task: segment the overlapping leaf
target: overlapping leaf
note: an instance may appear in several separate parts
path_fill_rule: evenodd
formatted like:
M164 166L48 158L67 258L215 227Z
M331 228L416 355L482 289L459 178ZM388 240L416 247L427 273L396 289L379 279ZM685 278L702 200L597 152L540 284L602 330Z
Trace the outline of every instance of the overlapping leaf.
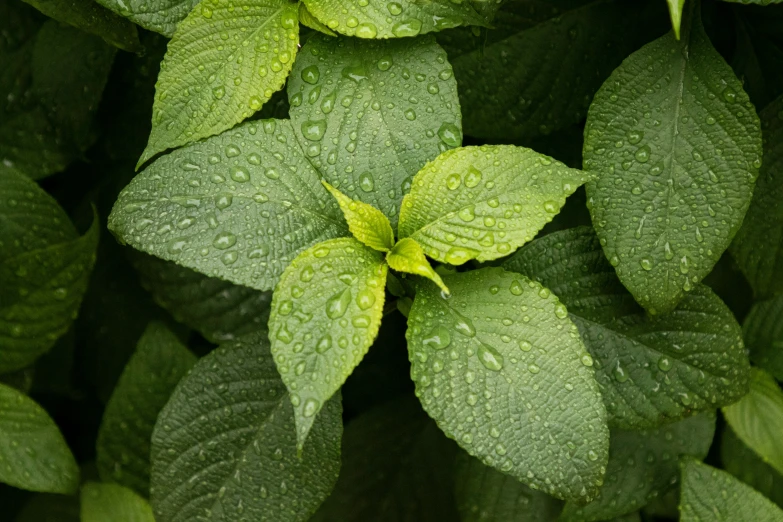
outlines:
M526 246L504 263L505 268L520 272L550 288L567 307L572 319L579 328L583 341L595 360L596 374L612 426L626 429L647 429L690 415L693 411L708 410L734 402L747 393L749 370L739 327L732 313L707 286L697 285L671 314L653 317L646 315L623 286L602 253L600 243L592 229L581 227L547 235Z
M440 287L444 292L449 293L448 289L443 282L440 276L432 267L426 258L422 247L414 240L410 238L404 238L395 244L391 251L387 253L386 260L391 268L400 272L416 274L428 278Z
M155 518L148 502L130 489L116 484L106 484L94 482L88 482L81 488L81 522L155 522Z
M672 311L693 286L709 273L741 225L761 163L761 136L758 116L731 69L713 47L702 26L696 1L688 3L679 42L671 32L629 56L602 86L591 104L585 131L584 168L599 175L597 181L587 183L588 206L606 254L624 285L649 312L662 314Z
M127 18L140 26L172 38L179 23L199 4L200 0L96 0L96 2L122 16Z
M750 311L743 324L743 333L746 345L752 361L780 381L783 381L783 297L778 297L773 299L756 303Z
M384 214L371 205L350 199L326 182L322 182L337 201L345 217L350 231L355 238L365 245L377 251L388 252L394 245L394 235L389 221Z
M417 393L425 409L445 433L486 464L554 496L584 502L594 498L603 479L607 459L609 440L605 411L593 373L593 360L586 351L564 305L545 288L521 275L496 268L486 268L443 277L453 296L444 299L435 285L420 285L409 316L408 349Z
M725 470L752 487L783 508L783 474L779 473L739 439L730 427L726 427L723 433L720 449L722 465Z

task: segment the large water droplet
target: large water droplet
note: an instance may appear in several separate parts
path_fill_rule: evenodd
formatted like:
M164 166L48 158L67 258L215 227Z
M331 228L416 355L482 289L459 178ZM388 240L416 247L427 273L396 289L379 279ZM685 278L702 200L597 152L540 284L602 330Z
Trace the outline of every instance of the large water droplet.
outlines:
M451 123L443 123L438 130L438 136L448 147L459 147L462 142L462 133L459 127Z
M449 331L444 326L440 325L434 328L421 342L426 346L438 350L443 349L449 346L451 342L451 337Z
M499 371L502 369L504 361L503 356L493 347L484 343L480 343L477 354L484 367L492 371Z
M351 293L349 289L345 289L329 298L326 303L326 314L331 319L337 319L343 316L346 312L349 306L351 299Z
M229 232L221 232L214 238L213 242L213 246L218 249L224 250L229 248L235 244L237 239L235 235Z
M312 141L320 141L323 137L325 133L327 125L326 120L309 120L301 123L301 131L305 138Z
M422 23L420 20L414 19L410 19L397 23L392 26L392 33L398 37L410 37L418 35L421 31Z
M316 84L320 77L320 71L316 65L312 65L305 68L301 71L301 76L302 80L309 84Z

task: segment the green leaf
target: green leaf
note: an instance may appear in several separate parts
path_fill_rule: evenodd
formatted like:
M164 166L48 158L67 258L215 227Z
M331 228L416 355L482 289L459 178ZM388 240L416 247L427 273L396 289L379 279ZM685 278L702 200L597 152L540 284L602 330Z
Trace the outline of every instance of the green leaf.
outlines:
M3 247L0 251L0 321L0 373L13 371L27 366L53 346L57 338L64 334L75 317L87 286L94 261L99 233L99 223L96 216L85 235L80 237L67 216L54 200L29 178L15 172L6 172L0 178L0 243Z
M456 520L452 478L452 465L456 448L424 413L414 397L407 396L385 403L361 415L346 425L342 452L343 460L338 481L333 492L309 522L398 522L402 521L439 522Z
M783 382L783 320L783 296L755 303L750 311L743 324L743 333L747 349L749 350L751 360L778 380Z
M15 389L0 383L0 460L3 464L0 468L0 482L22 489L33 491L70 494L77 490L79 482L79 469L70 451L57 426L44 409L31 399Z
M164 35L169 38L174 35L178 24L199 4L200 0L94 0L98 3L144 28Z
M676 39L679 40L680 38L680 33L683 10L684 5L686 0L667 0L667 2L669 9L672 26Z
M337 36L337 33L334 32L312 15L303 2L299 2L299 22L305 26L330 36Z
M481 458L483 462L553 496L585 502L594 497L602 480L608 455L609 435L606 423L606 414L592 370L593 360L585 350L565 307L545 288L520 275L494 267L443 277L453 295L445 300L433 285L420 285L409 316L408 347L412 378L416 384L416 392L429 415L437 421L440 428L472 455Z
M427 2L420 2L413 0L399 0L395 2L369 2L355 3L348 0L304 0L304 3L312 14L330 29L348 36L353 36L366 39L378 39L409 37L464 25L488 25L489 19L473 7L473 2L454 2L450 0L435 0ZM485 2L477 0L477 5ZM485 3L499 3L493 1Z
M562 501L528 487L512 477L482 464L479 460L461 451L457 456L455 468L455 489L457 504L461 522L553 522L557 520L563 506Z
M368 247L383 252L389 252L394 245L394 234L388 219L381 211L369 204L353 200L343 194L328 183L322 179L322 183L337 201L348 224L349 229L355 238Z
M196 357L161 323L151 323L140 340L136 351L126 366L105 409L97 441L97 467L103 481L112 481L134 490L144 497L149 495L150 446L154 425L159 413L167 402L178 382L196 362Z
M133 256L133 266L138 272L142 284L152 295L156 303L171 313L176 320L198 331L208 340L216 344L234 339L259 330L266 330L272 297L272 291L262 292L215 278L211 278L187 268L144 254Z
M92 0L72 0L66 4L58 0L23 0L41 12L49 17L100 37L109 44L130 52L140 52L143 48L139 41L136 26L127 20L106 9Z
M41 493L29 496L27 501L14 520L14 522L80 522L80 506L78 496L65 496L57 494L48 494Z
M377 335L383 313L387 267L381 255L353 238L341 238L320 243L301 253L284 272L274 292L269 323L271 350L279 372L291 396L296 422L297 445L301 449L319 411L339 389L364 356Z
M780 443L783 438L783 393L777 383L769 374L757 368L751 368L750 392L739 401L722 409L724 416L729 425L741 440L761 457L766 462L779 472L783 474L783 447Z
M596 361L596 374L609 416L610 424L623 429L647 429L682 418L700 410L710 410L736 401L747 392L749 368L742 341L740 329L733 314L708 287L698 284L670 315L648 317L623 286L602 253L599 241L591 227L580 227L547 235L525 246L502 265L507 269L522 273L551 289L568 308L571 318L578 327L586 347Z
M783 522L783 511L757 491L739 481L727 473L692 459L686 459L682 464L681 498L680 509L682 522L713 522L717 517L734 522Z
M404 238L395 244L393 248L386 256L386 260L390 267L395 270L406 273L416 274L427 278L434 282L443 291L448 295L450 292L443 282L440 276L431 266L427 260L423 250L419 244L414 240L410 238Z
M605 481L597 498L589 504L581 506L571 502L567 503L559 520L566 522L590 522L609 519L634 512L652 500L662 496L677 484L679 476L678 458L686 454L700 460L706 457L713 439L716 416L713 411L699 415L651 431L628 431L612 430L610 438L610 449Z
M687 3L693 13L684 20L680 42L670 33L634 52L610 77L595 96L589 112L585 131L584 168L599 175L598 179L587 184L588 203L595 228L621 281L650 313L664 314L673 310L689 290L710 272L742 223L761 163L761 140L759 120L739 81L711 44L702 25L696 0Z
M399 238L411 237L419 243L430 257L454 265L461 265L471 260L486 261L504 257L532 239L540 229L558 213L566 198L589 178L585 173L568 167L552 158L522 147L500 146L465 147L444 153L423 168L414 178L411 192L404 199L400 215Z
M459 146L462 138L457 86L445 53L431 37L413 39L366 42L348 38L332 38L322 35L313 35L303 48L294 65L288 88L291 120L303 149L325 180L351 198L368 203L381 210L395 227L402 197L410 189L410 180L418 170L444 150Z
M106 484L94 482L88 482L81 488L81 522L156 522L151 508L147 501L126 487L114 484Z
M238 5L231 3L200 3L177 27L161 66L153 109L152 129L147 147L138 162L137 168L159 153L230 129L262 107L285 82L298 50L298 6L286 0L245 0Z
M262 122L249 122L220 135L175 151L159 159L138 175L121 193L109 218L108 226L120 240L146 252L208 275L260 290L271 290L290 261L304 249L323 240L346 235L348 231L337 203L320 185L318 174L301 153L289 120L267 120Z
M783 208L779 203L783 195L783 185L781 181L783 169L783 95L761 112L761 118L764 135L764 154L761 171L750 207L731 247L731 252L740 268L750 283L757 297L767 297L783 293L783 283L779 275L783 267L783 257L779 255L783 247Z
M169 402L160 414L153 437L152 480L152 503L158 522L188 521L205 518L211 521L234 522L243 518L284 522L306 520L327 496L337 480L342 429L340 396L331 399L324 407L313 427L302 457L297 456L294 416L289 397L273 363L265 333L259 332L220 347L199 361L188 376L181 381Z
M666 21L660 0L628 2L624 0L573 0L542 3L536 0L510 0L503 3L490 29L477 36L468 28L438 33L438 40L448 52L459 86L465 133L471 136L503 142L520 141L527 145L530 138L549 134L582 121L586 114L590 100L606 78L631 53L663 32Z
M738 438L731 428L727 426L724 431L720 446L721 460L725 470L763 494L779 506L783 508L783 476L767 463L762 460L758 455Z

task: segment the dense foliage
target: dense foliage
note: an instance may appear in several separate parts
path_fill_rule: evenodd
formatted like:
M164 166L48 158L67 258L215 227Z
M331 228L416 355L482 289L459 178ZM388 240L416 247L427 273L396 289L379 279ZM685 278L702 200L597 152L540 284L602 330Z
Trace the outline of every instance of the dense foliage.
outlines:
M783 521L783 128L783 5L777 0L87 0L1 0L0 5L0 507L0 519L19 522L496 521Z

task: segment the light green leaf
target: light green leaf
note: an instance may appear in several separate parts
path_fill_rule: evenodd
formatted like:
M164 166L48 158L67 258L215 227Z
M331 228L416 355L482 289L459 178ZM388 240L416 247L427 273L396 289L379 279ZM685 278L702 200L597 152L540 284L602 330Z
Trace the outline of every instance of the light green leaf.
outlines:
M177 384L196 362L197 358L161 323L151 323L139 341L137 349L126 366L106 407L98 434L96 459L99 473L103 481L118 483L132 489L144 497L149 496L150 448L153 429L159 413L167 402Z
M676 39L679 40L680 38L680 32L682 19L683 9L686 0L667 0L672 26Z
M279 372L291 396L296 422L297 443L300 449L307 438L317 414L361 361L377 335L383 313L387 267L381 255L353 238L341 238L320 243L301 253L284 272L274 292L269 323L269 332L272 353Z
M459 86L465 133L470 136L502 142L516 141L528 145L530 138L550 134L584 120L591 99L606 78L631 53L663 32L667 20L660 0L570 0L566 1L508 0L503 3L490 29L475 35L470 27L437 33L437 38L447 51Z
M590 522L609 519L634 512L651 501L662 496L676 485L679 478L678 458L686 454L700 460L706 457L713 440L716 416L714 412L708 412L651 431L629 431L611 430L609 460L604 483L597 498L591 503L581 506L571 502L567 503L559 520L563 522Z
M686 459L682 464L681 499L680 504L681 522L714 522L718 516L723 520L735 522L783 522L783 511L757 491L739 481L727 473L692 459Z
M106 9L92 0L71 0L67 4L59 0L23 0L41 12L49 17L100 37L109 44L130 52L140 52L143 48L139 41L136 26L127 20Z
M443 282L440 276L431 266L427 260L423 250L419 244L414 240L410 238L404 238L395 244L394 248L386 255L386 260L390 267L395 270L406 273L416 274L427 278L434 282L443 291L448 295L450 292Z
M434 422L425 415L414 396L407 395L402 398L385 402L347 424L343 441L343 461L338 481L333 492L309 522L399 522L403 521L428 522L453 521L457 519L452 479L452 465L456 448L438 429Z
M749 365L742 342L740 329L733 314L709 288L700 284L689 293L672 313L665 316L648 316L623 286L602 253L599 241L591 227L580 227L547 235L522 248L502 265L507 269L522 273L551 289L568 308L571 318L578 327L586 347L596 361L596 374L609 416L610 424L623 429L647 429L691 415L694 411L709 410L735 402L748 391Z
M0 242L4 246L0 251L0 316L0 373L13 371L27 366L53 346L58 337L65 333L75 317L87 286L92 268L99 235L99 223L96 216L85 235L80 237L67 216L57 203L34 182L21 174L9 171L0 176Z
M750 392L736 403L723 408L724 416L729 425L741 440L761 457L766 462L779 472L783 474L783 447L780 442L783 438L783 393L777 383L769 374L757 368L751 369Z
M553 522L557 520L563 506L562 501L526 486L513 477L486 466L479 460L470 456L464 452L458 452L455 470L455 494L461 522Z
M305 26L330 36L337 36L337 33L334 32L312 15L303 2L299 2L299 22Z
M721 459L724 469L739 479L752 487L774 502L779 506L783 508L783 476L767 463L762 460L757 454L740 440L730 427L726 426L722 438L720 447Z
M411 192L404 199L400 215L399 238L411 237L416 240L430 257L454 265L461 265L471 260L486 261L504 257L532 239L540 229L558 213L566 198L588 179L586 173L568 167L552 158L522 147L500 146L465 147L444 153L423 168L414 178Z
M152 480L152 503L158 522L184 522L203 518L212 522L235 522L241 519L292 522L306 520L327 496L336 482L340 464L340 441L342 430L340 397L336 396L325 405L314 425L301 458L297 456L294 416L289 397L273 363L266 334L261 331L220 347L199 361L188 376L181 381L169 402L160 414L153 437Z
M381 211L369 204L353 200L343 194L325 181L321 182L337 201L348 224L349 229L355 238L368 247L383 252L389 252L394 245L394 234L388 219Z
M285 268L299 252L320 241L346 235L348 231L337 203L320 185L318 174L302 154L288 120L267 120L262 122L249 122L220 135L175 151L159 159L138 175L121 193L109 218L108 226L120 240L146 252L208 275L260 290L271 290Z
M244 0L238 5L232 2L202 2L181 22L168 46L156 87L151 134L146 148L138 162L137 168L159 153L230 129L262 107L285 82L298 50L298 6L286 0Z
M133 257L133 267L137 270L142 284L152 295L156 303L171 313L176 320L198 331L207 339L215 344L233 340L240 336L260 330L266 330L272 297L272 292L268 291L263 292L215 278L211 278L187 268L140 253Z
M408 319L408 351L417 393L425 409L447 435L485 463L551 495L584 502L594 498L602 481L608 456L609 437L605 411L593 373L593 361L579 339L577 328L568 318L567 309L547 289L521 275L493 267L443 277L453 295L446 300L433 285L420 285Z
M586 186L593 224L621 281L649 313L665 314L673 310L688 291L710 271L737 232L748 206L761 162L761 135L758 117L733 72L711 44L703 28L695 0L687 3L693 13L684 19L680 42L670 32L631 55L601 87L590 108L585 132L584 167L600 177Z
M169 38L174 35L178 24L199 4L200 0L94 0L98 3L144 28L164 35Z
M0 460L3 464L0 468L0 482L22 489L33 491L70 494L77 490L79 482L79 469L70 451L57 426L44 409L31 399L15 389L0 383Z
M395 2L363 2L359 4L346 0L304 0L304 3L312 14L330 29L348 36L369 39L377 38L381 39L418 36L417 35L464 25L488 25L489 19L475 9L472 1L454 2L450 0L434 0L427 2L420 2L413 0L399 0ZM485 3L499 3L494 1Z
M288 86L291 119L302 148L325 179L350 198L368 203L381 210L395 227L402 197L410 188L410 180L418 170L444 150L461 145L462 138L457 86L445 53L431 37L413 39L370 42L347 38L332 38L322 35L312 35L297 58Z
M742 224L731 246L731 252L740 268L750 283L755 295L759 297L768 297L783 293L783 282L779 276L783 268L783 258L780 254L783 249L783 207L779 203L783 197L783 95L761 112L761 117L764 140L764 155L759 179L750 206Z
M151 508L147 501L128 488L115 484L108 484L93 482L88 482L81 488L81 522L156 522Z
M743 323L743 333L746 345L749 351L751 360L778 380L783 382L783 295L769 300L755 303Z

